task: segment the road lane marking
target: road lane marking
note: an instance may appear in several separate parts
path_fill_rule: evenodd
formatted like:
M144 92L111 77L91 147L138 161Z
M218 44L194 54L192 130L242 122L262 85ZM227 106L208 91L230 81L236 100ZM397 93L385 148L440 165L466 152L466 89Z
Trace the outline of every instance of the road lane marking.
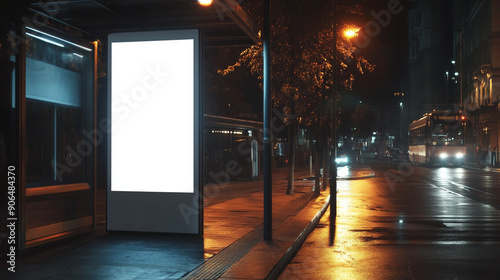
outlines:
M497 197L497 195L487 192L471 187L461 184L457 183L452 181L446 180L447 182L460 188L464 189L468 191L472 190L475 191L492 196Z
M436 185L429 182L428 183L429 185L436 188L440 189L447 192L458 196L464 198L477 202L481 203L484 206L492 208L496 210L500 210L498 209L496 209L496 207L490 204L465 196L456 192L452 191L445 187L439 186Z
M440 189L449 193L454 194L460 197L468 199L472 199L470 198L469 198L463 195L456 192L450 190L444 187L438 186L433 184L429 182L428 183L429 185L436 188Z

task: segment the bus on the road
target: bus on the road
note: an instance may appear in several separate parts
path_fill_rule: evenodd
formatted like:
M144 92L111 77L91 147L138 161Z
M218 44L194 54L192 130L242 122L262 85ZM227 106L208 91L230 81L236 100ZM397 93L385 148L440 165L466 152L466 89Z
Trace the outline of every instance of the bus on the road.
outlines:
M456 112L450 111L440 111L435 110L426 114L421 118L412 122L409 126L409 160L416 163L431 164L441 164L439 165L450 164L461 165L464 163L466 154L466 141L467 119L466 115L461 111Z

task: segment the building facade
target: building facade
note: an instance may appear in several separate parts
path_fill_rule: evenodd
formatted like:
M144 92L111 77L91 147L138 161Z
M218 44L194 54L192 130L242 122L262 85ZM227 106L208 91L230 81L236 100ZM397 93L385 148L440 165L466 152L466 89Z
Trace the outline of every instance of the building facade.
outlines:
M460 0L454 1L453 12L453 52L456 63L456 72L460 73L456 94L461 96L462 105L469 115L471 121L469 132L469 154L474 160L483 165L497 165L499 140L500 78L500 0L477 0L471 1Z
M468 115L467 142L469 161L482 165L497 165L499 141L500 79L500 0L467 0L445 1L414 0L408 15L409 30L408 34L409 48L407 105L408 121L415 120L425 113L437 109L466 111Z
M409 29L408 34L409 46L408 79L407 105L408 119L411 121L419 118L425 113L437 109L446 109L454 103L454 97L447 88L447 81L452 78L450 74L451 52L449 46L451 41L450 24L448 20L450 17L449 1L413 0L408 15L408 25ZM445 75L448 71L448 77Z

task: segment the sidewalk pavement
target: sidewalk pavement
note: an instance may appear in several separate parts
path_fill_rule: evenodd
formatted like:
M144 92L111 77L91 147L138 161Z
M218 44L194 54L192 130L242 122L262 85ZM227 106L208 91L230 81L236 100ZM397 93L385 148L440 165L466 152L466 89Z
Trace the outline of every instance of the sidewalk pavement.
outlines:
M273 174L273 203L273 241L266 241L262 240L262 227L255 227L257 237L251 241L246 241L246 244L252 243L249 251L233 259L232 264L228 264L218 260L213 261L218 265L207 264L211 259L181 279L276 279L300 248L307 237L316 226L328 207L329 203L329 188L322 190L319 196L315 196L312 190L314 183L308 171L297 171L295 178L295 196L285 195L287 182L286 177L286 169L285 172ZM344 167L338 179L357 179L375 176L371 168L352 168ZM221 227L212 227L213 220L207 214L216 209L207 209L205 213L205 239L220 240L221 234L212 229ZM238 246L239 241L248 239L247 236L243 236L221 251L220 256L233 245ZM213 211L214 217L220 223L220 213ZM262 205L262 193L258 192L257 201ZM213 270L218 270L225 265L225 270L215 274ZM262 214L256 218L261 220ZM262 212L261 209L255 212Z
M345 167L338 168L337 174L337 178L341 180L347 179L348 180L361 179L374 177L375 175L373 171L368 167L357 167L351 168L347 166L343 166Z
M466 168L477 170L480 170L489 172L493 172L500 173L500 168L493 167L489 166L482 165L477 163L470 162L466 162L464 165L465 169Z
M482 168L482 170L490 172L493 172L500 173L500 168L491 167L487 166L487 167Z
M263 241L263 202L262 181L253 181L259 190L244 196L238 196L207 206L204 210L204 237L138 233L121 233L113 232L98 236L76 240L20 256L17 261L15 274L9 273L1 266L0 279L206 279L276 279L301 246L308 234L312 231L327 208L329 199L329 189L322 190L320 196L315 196L313 190L314 180L307 180L310 176L309 171L301 170L296 171L295 195L286 195L287 179L287 169L283 168L273 173L273 241ZM342 179L359 178L363 176L373 176L369 169L352 169L346 173ZM229 182L225 188L236 188L245 184L238 182Z

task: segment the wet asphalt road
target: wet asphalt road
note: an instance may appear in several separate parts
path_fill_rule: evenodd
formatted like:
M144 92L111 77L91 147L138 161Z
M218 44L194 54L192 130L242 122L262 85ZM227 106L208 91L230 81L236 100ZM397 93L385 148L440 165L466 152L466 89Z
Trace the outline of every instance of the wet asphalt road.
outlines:
M338 203L334 246L328 246L329 221L329 212L324 216L319 225L309 237L297 255L282 274L280 279L438 279L442 280L477 279L500 279L500 173L495 173L456 167L429 167L415 166L402 162L371 162L367 164L377 175L373 178L358 180L338 180Z

